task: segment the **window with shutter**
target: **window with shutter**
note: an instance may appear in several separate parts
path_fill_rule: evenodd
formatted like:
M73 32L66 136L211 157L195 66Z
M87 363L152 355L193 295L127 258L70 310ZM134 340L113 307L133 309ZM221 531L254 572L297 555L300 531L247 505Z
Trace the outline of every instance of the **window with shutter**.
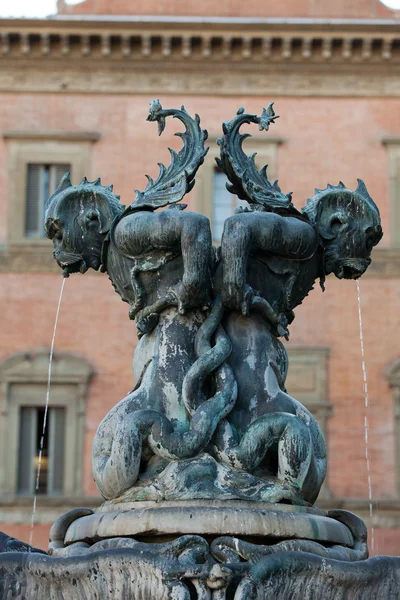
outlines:
M18 493L22 495L31 495L34 488L34 472L35 438L35 434L37 427L37 412L35 408L27 407L21 407L20 412L19 446L18 477Z
M37 468L43 427L48 375L49 351L38 349L14 355L0 363L0 401L2 408L0 446L0 497L11 499L15 496L32 496L35 492ZM58 351L53 362L50 396L38 492L41 496L59 496L68 497L77 496L82 493L83 445L85 429L87 388L92 372L90 365L81 357Z
M386 370L386 375L388 382L393 394L393 402L394 432L394 441L395 459L397 492L397 496L400 497L400 359L396 359Z
M55 191L63 175L72 169L70 164L39 164L29 163L27 166L26 208L25 213L25 233L26 237L37 238L41 238L45 237L43 225L45 206L47 200Z
M246 202L240 200L226 189L227 177L220 169L216 167L215 158L220 157L220 149L217 143L217 135L210 134L207 143L210 149L207 155L207 159L200 170L196 174L196 184L194 188L194 207L196 211L207 216L210 220L214 242L219 243L222 237L224 220L234 214L236 207L247 206ZM276 179L278 148L283 139L260 136L255 136L245 142L245 150L248 155L256 153L256 164L258 168L268 164L268 176L270 180Z
M240 206L247 207L247 202L241 200L235 195L229 192L225 186L228 181L224 172L215 168L213 176L213 195L212 218L212 225L213 239L216 241L221 241L225 219L234 214L236 208Z
M64 488L64 459L65 451L64 447L65 433L65 407L49 407L43 444L40 473L37 490L38 495L62 495ZM44 407L27 407L21 406L20 413L19 449L18 474L18 495L33 495L36 490L36 477L38 468L45 410Z
M49 414L49 429L48 433L49 445L49 450L48 454L49 458L47 486L47 493L50 495L62 495L64 490L64 466L65 444L65 408L60 407L50 409Z
M100 135L95 132L66 131L62 132L31 131L19 132L5 132L4 137L7 141L9 176L6 242L3 254L5 259L0 268L14 272L56 272L58 268L50 250L52 243L45 236L43 221L46 201L55 190L64 174L70 171L72 183L77 184L85 177L92 178L91 165L93 143L100 139Z

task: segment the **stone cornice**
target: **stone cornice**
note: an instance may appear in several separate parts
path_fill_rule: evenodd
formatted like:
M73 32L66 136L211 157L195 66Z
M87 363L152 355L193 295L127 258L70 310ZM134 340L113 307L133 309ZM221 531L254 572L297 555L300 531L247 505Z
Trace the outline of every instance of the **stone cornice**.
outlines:
M27 57L59 59L68 56L78 56L82 59L179 60L202 61L264 61L279 62L342 63L377 64L388 61L400 63L400 35L398 21L373 20L275 19L257 19L133 18L83 18L73 18L69 16L46 19L0 19L0 54L4 58L12 58L22 60Z
M137 93L151 96L180 91L186 94L206 95L315 96L381 96L400 97L400 33L398 21L298 19L213 19L144 17L136 18L72 18L68 16L40 20L0 19L0 92L49 92L128 94Z

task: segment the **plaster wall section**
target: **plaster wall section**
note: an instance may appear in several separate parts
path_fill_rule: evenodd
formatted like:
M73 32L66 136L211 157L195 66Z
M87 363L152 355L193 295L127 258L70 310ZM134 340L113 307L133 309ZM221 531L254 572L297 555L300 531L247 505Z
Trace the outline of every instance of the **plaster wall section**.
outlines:
M225 0L219 3L208 0L199 3L194 0L137 0L133 3L128 0L87 0L76 5L70 6L63 0L59 0L58 5L59 14L102 15L141 15L164 16L255 17L344 18L393 18L397 11L388 10L379 0L356 0L350 3L345 0L339 0L335 2L328 0L286 0L282 2L264 2L260 0L250 0L244 4L241 0Z

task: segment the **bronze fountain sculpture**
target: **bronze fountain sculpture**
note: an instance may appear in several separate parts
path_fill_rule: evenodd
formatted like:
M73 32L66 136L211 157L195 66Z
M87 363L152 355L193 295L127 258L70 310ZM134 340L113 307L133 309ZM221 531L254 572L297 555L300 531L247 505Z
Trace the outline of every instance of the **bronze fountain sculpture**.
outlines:
M129 306L129 317L135 320L139 336L134 361L136 387L110 411L99 426L93 445L93 476L105 501L100 510L76 509L56 520L50 535L49 556L36 555L31 548L29 566L23 554L0 556L0 584L26 591L16 597L33 598L30 585L41 586L42 597L73 598L79 587L79 598L205 598L242 600L246 598L372 598L381 584L382 598L390 598L398 577L397 559L381 558L380 568L368 557L366 527L354 514L339 510L326 513L314 506L326 473L326 445L318 424L309 411L285 391L288 357L280 338L288 338L294 310L304 300L318 279L322 287L330 272L341 278L358 278L369 268L371 250L382 238L379 211L361 179L353 192L341 184L317 191L300 212L292 203L292 197L268 180L266 167L258 171L254 156L245 155L241 126L253 123L266 132L276 119L272 103L258 117L240 109L234 119L223 124L218 165L229 179L228 189L249 204L226 220L220 247L213 247L209 220L179 203L194 185L196 172L205 159L207 132L183 109L163 109L159 101L152 101L148 121L157 121L160 135L170 115L185 125L182 150L172 153L169 167L160 164L159 176L126 207L100 180L73 185L67 173L46 205L45 231L54 244L54 256L65 277L93 268L107 273L115 290ZM15 574L15 564L22 564L23 582ZM369 585L363 596L357 595L362 580ZM384 568L387 576L383 584L378 577Z

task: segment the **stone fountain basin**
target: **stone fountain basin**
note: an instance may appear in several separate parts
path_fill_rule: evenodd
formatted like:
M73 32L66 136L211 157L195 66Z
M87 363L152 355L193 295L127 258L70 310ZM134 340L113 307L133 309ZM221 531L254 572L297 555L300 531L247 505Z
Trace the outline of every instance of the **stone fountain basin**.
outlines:
M268 543L265 538L271 538L271 544L280 539L296 539L311 540L350 547L354 547L354 538L348 527L342 523L327 516L323 510L314 507L294 506L287 504L270 504L239 501L210 501L194 500L190 502L137 502L109 505L104 505L90 515L81 517L74 521L67 530L64 541L66 545L78 542L94 543L101 540L116 537L134 537L138 539L161 537L175 538L187 534L195 534L214 537L225 535L238 536L242 538L264 538L263 543Z

